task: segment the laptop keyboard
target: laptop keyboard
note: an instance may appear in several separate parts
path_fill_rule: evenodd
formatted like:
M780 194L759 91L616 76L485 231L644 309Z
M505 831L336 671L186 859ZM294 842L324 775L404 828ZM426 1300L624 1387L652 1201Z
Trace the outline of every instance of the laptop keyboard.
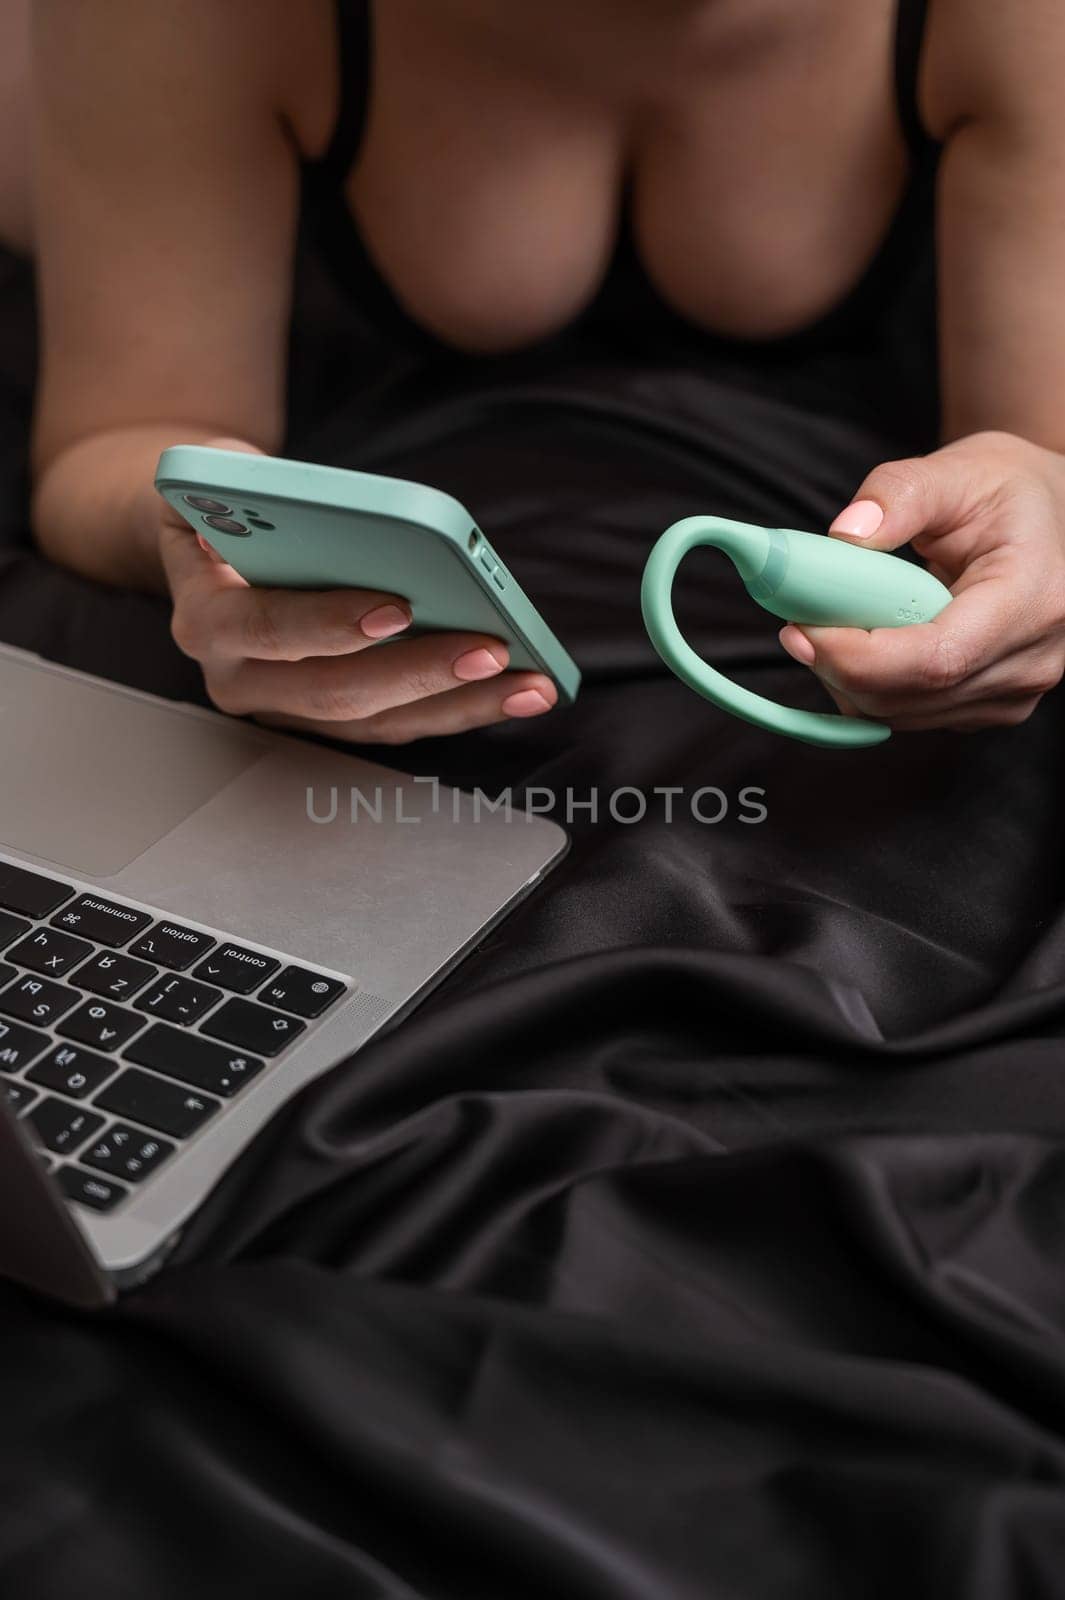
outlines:
M218 1118L232 1101L349 990L341 980L147 910L91 893L78 893L71 884L0 860L0 1086L68 1198L98 1211L111 1212L152 1176L191 1138Z

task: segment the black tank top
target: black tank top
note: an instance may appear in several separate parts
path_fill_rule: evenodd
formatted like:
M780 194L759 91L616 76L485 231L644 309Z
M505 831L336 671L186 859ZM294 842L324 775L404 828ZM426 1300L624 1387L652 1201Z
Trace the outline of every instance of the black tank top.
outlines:
M899 119L911 158L908 187L878 252L853 289L833 308L804 329L767 341L711 332L689 322L664 302L643 272L625 208L611 265L594 299L566 331L589 326L645 332L681 332L688 343L733 354L745 351L788 357L818 346L847 344L874 330L883 333L902 283L912 278L916 264L930 255L934 233L935 176L941 148L924 129L919 112L917 87L928 0L898 0L895 52L895 90ZM443 342L408 316L369 255L346 199L346 185L364 134L372 78L373 37L371 0L337 0L340 106L330 145L320 159L303 163L303 220L340 287L381 334L406 344L441 347Z

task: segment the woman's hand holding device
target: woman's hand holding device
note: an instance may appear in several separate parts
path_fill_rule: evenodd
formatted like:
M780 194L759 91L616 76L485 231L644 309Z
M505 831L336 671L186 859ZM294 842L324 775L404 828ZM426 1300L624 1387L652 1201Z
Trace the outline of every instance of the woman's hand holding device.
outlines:
M513 651L491 632L431 631L405 640L400 636L412 624L412 609L405 596L379 588L301 588L250 584L206 542L233 520L221 516L200 535L189 526L199 508L175 494L185 513L160 500L159 547L173 601L172 633L181 650L201 664L211 701L221 710L363 743L401 744L427 736L452 734L512 718L529 718L553 708L559 693L547 672L527 670L507 671ZM264 496L246 493L239 498L260 513L264 539L272 530ZM209 448L260 456L256 448L236 439L215 439ZM397 640L386 649L369 648L388 638ZM208 492L191 499L211 500ZM208 504L199 516L212 515Z
M873 471L831 529L832 537L888 553L909 543L953 594L953 603L932 622L912 627L865 632L855 628L787 626L780 635L785 649L817 675L845 717L871 717L900 730L936 729L974 730L1022 724L1065 673L1065 461L1059 453L1007 433L989 432L962 438L925 457L882 464Z

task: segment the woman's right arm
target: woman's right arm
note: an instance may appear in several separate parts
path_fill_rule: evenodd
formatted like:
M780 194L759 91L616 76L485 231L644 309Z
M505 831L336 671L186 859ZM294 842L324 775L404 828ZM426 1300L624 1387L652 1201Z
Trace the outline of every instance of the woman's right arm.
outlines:
M309 0L167 0L34 0L35 185L44 347L34 442L34 523L39 545L56 561L109 584L171 590L174 638L201 666L216 706L361 742L397 743L549 711L558 696L541 673L507 673L507 647L486 635L437 633L395 643L386 653L366 647L410 624L410 611L398 597L359 590L313 593L249 588L230 567L214 561L152 488L159 453L175 443L215 443L273 451L284 434L285 357L298 192L298 160L283 105L322 106L321 84L330 80L328 9Z
M53 559L109 583L162 587L157 500L150 485L163 447L228 434L272 450L282 437L285 339L297 192L296 152L276 107L283 39L282 8L259 0L190 0L145 6L138 0L35 0L33 20L35 201L43 348L34 442L34 521L39 544Z

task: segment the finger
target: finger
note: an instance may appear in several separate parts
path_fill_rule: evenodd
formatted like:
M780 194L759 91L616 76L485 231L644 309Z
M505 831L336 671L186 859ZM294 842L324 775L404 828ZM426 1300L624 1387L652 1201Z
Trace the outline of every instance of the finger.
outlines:
M843 716L888 723L894 732L914 732L938 729L952 731L976 731L998 726L1013 726L1026 720L1040 703L1041 695L1025 694L988 696L962 706L955 703L948 703L936 708L922 707L919 711L911 708L902 713L890 714L881 708L856 706L826 683L822 685Z
M988 509L995 489L995 474L989 467L987 453L979 454L965 448L949 447L928 456L893 461L879 465L866 478L850 503L830 526L829 535L882 550L893 551L921 534L944 534L978 520Z
M395 708L366 719L345 722L323 721L280 714L260 714L257 719L270 725L312 732L355 743L406 744L425 737L452 735L508 720L525 719L546 713L557 703L557 692L550 679L538 674L507 674L503 682L471 684Z
M891 720L913 714L934 715L960 709L969 704L1001 698L1020 697L1040 698L1056 687L1062 679L1062 663L1060 650L1049 650L1044 640L1036 645L1017 651L972 676L952 691L917 695L872 693L863 695L855 702L858 713ZM836 691L822 678L825 688L836 697Z
M996 728L1017 726L1028 720L1040 703L1039 696L1018 695L978 701L961 708L948 708L937 713L917 714L891 719L891 727L898 732L917 732L934 730L972 732Z
M210 674L208 686L217 705L235 715L273 711L323 722L363 721L395 707L446 692L463 683L486 680L504 673L509 661L508 649L499 641L481 635L432 634L355 657L331 658L316 657L295 661L245 659L224 672Z
M862 710L825 680L820 680L823 688L833 701L842 715L848 717L861 717L865 715Z
M229 570L205 561L210 579L199 581L194 589L176 592L172 630L179 646L196 660L236 663L248 659L266 662L291 663L311 658L348 656L404 631L411 623L411 610L402 598L373 591L343 590L324 592L260 589L245 585L236 590L229 581Z
M929 623L870 630L789 626L780 633L783 647L852 699L872 694L901 696L953 692L972 676L1041 636L1038 608L1033 598L1019 596L996 575L982 579L975 564L945 610ZM806 640L807 649L802 651L794 635Z
M190 582L207 570L202 559L210 550L174 508L167 505L160 518L160 550L171 591L177 584ZM227 570L242 586L244 582L227 564Z

